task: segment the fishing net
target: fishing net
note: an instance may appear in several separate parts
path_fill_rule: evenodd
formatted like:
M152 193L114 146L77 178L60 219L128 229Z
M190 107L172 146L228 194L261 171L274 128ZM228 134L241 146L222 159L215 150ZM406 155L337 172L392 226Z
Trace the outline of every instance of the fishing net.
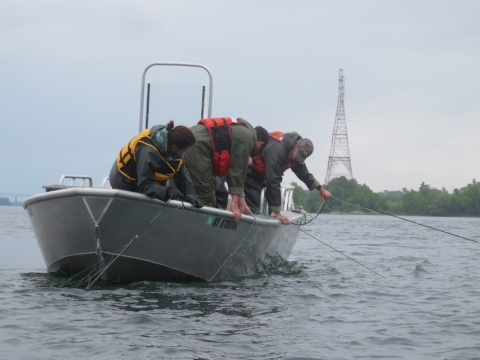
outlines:
M243 273L242 267L246 266L245 259L255 254L260 238L261 233L260 229L264 226L264 222L258 220L258 216L269 216L264 214L255 216L254 221L243 228L243 234L237 246L223 259L217 265L217 269L210 277L207 281L229 279L235 277L235 274ZM141 240L142 233L162 214L165 205L149 223L124 245L112 253L100 252L97 256L97 260L90 266L84 270L72 276L58 286L61 287L84 288L89 289L99 280L100 280L110 266L134 243ZM259 263L254 264L256 267L255 272L262 271L265 265L270 265L281 259L274 259L266 257L265 264ZM184 206L180 205L165 217L181 216L186 209Z

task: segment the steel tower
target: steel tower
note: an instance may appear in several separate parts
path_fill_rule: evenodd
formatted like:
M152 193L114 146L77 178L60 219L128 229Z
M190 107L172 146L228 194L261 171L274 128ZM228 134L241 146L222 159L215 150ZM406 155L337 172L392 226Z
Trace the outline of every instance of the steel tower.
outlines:
M353 177L351 163L348 140L344 102L344 91L345 87L344 82L343 69L339 69L339 78L338 101L334 128L333 130L330 154L328 158L328 163L325 183L328 183L332 179L337 177L344 176L348 179L352 179ZM338 164L343 164L341 171L334 172L334 171Z

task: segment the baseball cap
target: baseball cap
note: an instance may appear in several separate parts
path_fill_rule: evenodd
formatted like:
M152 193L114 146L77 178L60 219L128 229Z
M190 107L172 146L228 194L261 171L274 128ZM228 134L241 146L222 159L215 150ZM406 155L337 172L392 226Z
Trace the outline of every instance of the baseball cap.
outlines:
M308 139L302 139L297 142L297 146L294 152L295 159L301 164L304 164L306 158L310 156L313 152L314 148L313 143Z

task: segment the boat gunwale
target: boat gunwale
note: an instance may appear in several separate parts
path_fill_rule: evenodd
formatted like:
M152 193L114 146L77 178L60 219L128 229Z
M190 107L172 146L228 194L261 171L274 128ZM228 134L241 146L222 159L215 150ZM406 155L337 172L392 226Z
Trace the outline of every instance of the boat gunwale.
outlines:
M184 207L188 210L203 213L207 215L221 216L225 218L229 218L233 219L233 214L231 211L215 208L205 206L201 208L195 208L190 203L173 200L166 202L157 199L151 198L144 194L115 189L95 188L72 187L74 188L61 189L34 195L23 202L23 207L25 210L29 206L39 202L70 197L81 196L91 196L131 200L142 203L157 205L173 208ZM271 226L279 226L283 225L280 220L272 216L264 215L251 216L242 214L241 221L247 223L258 223ZM291 222L304 215L298 213L288 212L297 216L289 216Z

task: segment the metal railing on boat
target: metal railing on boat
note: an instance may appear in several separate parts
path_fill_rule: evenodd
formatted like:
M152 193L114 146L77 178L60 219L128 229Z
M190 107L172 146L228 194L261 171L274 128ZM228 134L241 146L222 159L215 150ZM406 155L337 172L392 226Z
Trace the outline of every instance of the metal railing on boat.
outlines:
M282 187L281 190L281 207L282 211L288 211L294 209L293 196L294 187ZM267 213L268 209L268 204L266 200L265 195L266 188L263 188L261 193L260 204L261 213Z
M43 188L45 188L47 192L62 189L74 187L93 187L93 182L92 177L83 175L62 175L58 185L44 185ZM281 207L282 211L289 211L295 209L293 201L293 195L294 187L286 186L281 188ZM268 213L268 204L265 197L265 188L263 188L261 193L260 204L261 213ZM102 182L101 188L106 188L107 182L109 182L109 177L105 177ZM70 179L70 183L67 185L63 183L68 179ZM229 208L230 202L230 195L229 200L227 208ZM76 185L77 180L80 180L80 183ZM88 186L84 186L87 184L88 182Z

